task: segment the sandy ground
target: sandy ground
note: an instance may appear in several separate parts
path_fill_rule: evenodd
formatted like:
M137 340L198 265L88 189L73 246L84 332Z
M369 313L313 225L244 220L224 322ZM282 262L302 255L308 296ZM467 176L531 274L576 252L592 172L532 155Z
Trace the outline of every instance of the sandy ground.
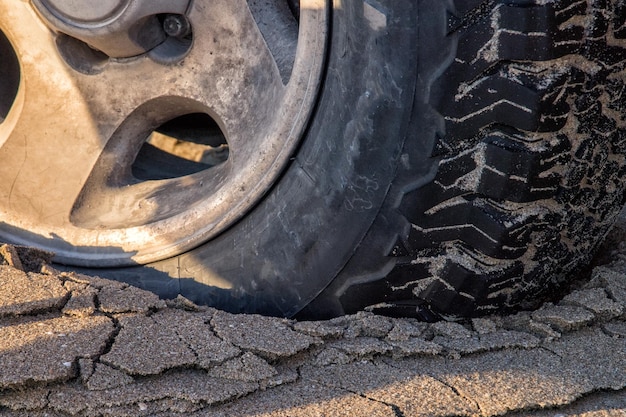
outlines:
M123 284L94 277L58 271L42 262L37 253L5 245L0 247L0 416L285 416L296 417L321 416L407 417L412 416L586 416L626 416L626 235L623 224L610 236L599 257L603 264L594 268L590 278L573 286L560 302L531 311L502 317L494 316L461 323L422 323L409 319L394 319L363 313L322 322L300 322L249 315L235 315L195 305L184 299L164 301L149 293Z

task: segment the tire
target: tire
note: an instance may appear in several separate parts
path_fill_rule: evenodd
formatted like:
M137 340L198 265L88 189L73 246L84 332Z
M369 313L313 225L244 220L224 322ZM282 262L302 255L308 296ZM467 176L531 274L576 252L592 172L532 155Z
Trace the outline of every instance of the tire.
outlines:
M444 317L472 316L533 305L546 297L587 262L624 204L624 73L626 58L623 2L591 0L585 2L514 0L417 0L345 0L331 10L324 70L309 121L275 179L266 185L253 204L218 233L182 249L177 254L126 265L109 266L104 259L115 251L108 247L89 247L89 262L67 262L72 269L121 280L171 298L180 294L195 302L230 311L305 318L324 318L367 309L380 313L434 320ZM1 238L9 242L35 244L47 248L45 239L23 238L29 234L9 224L0 229ZM69 255L80 246L60 246ZM86 214L75 221L89 222L91 211ZM12 197L0 192L0 205ZM288 2L294 14L298 5ZM93 64L88 71L101 71Z
M558 288L586 266L624 204L624 72L626 55L624 2L592 1L587 2L514 0L492 1L458 1L448 2L419 2L420 38L430 40L428 45L420 44L419 59L422 65L413 121L394 183L385 205L360 250L330 287L309 307L314 311L323 307L334 312L354 312L364 308L384 314L419 317L430 321L443 317L466 317L535 306L545 299L558 296ZM389 230L401 230L392 246L381 245L381 237ZM383 254L395 260L383 268L369 259L378 259Z

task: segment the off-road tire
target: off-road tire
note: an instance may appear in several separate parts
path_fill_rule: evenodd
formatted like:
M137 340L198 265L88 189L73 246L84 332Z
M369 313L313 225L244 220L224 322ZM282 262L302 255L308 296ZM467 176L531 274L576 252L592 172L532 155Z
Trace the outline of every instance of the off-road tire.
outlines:
M400 160L398 174L384 206L360 250L336 281L309 307L311 312L328 311L330 315L367 308L381 313L435 319L445 316L469 316L534 305L548 297L587 263L624 203L626 78L626 3L622 1L590 1L476 0L436 1L420 0L419 80L411 128ZM375 260L387 255L390 262L383 265ZM393 242L389 230L400 231Z

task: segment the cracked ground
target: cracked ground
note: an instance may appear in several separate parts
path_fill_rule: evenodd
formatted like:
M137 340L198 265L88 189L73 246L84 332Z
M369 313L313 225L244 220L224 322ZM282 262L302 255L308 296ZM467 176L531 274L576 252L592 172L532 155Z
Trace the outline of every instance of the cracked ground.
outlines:
M565 296L534 311L476 319L463 323L443 322L428 324L409 319L396 319L365 313L319 322L304 322L250 315L236 315L195 305L184 298L165 301L149 293L119 282L56 270L48 265L45 254L6 245L0 247L0 416L265 416L269 417L348 416L388 417L431 416L622 416L626 415L626 247L624 226L619 224L601 251L602 265L594 268L589 278L574 285Z

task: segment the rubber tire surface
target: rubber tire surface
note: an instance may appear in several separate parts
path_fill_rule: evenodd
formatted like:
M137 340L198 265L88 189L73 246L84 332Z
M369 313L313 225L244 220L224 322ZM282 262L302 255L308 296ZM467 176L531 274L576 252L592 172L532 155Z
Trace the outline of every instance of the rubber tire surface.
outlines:
M301 146L279 181L254 210L219 237L188 253L158 263L134 268L89 270L103 276L125 281L167 297L175 297L179 293L193 301L210 305L232 312L252 312L291 317L318 295L343 268L375 219L392 182L410 118L417 74L416 48L417 8L412 0L390 0L369 2L348 0L332 10L331 38L328 45L326 73L316 110Z
M582 1L482 0L419 1L420 33L419 58L419 81L412 131L402 155L398 175L385 205L362 248L334 283L310 307L311 311L353 312L365 308L388 315L415 316L431 321L446 316L471 316L536 305L589 261L624 204L626 85L626 1L594 0ZM391 250L375 243L389 230L402 230ZM428 180L416 166L431 166L420 157L425 152L436 166ZM384 253L395 260L383 267L370 261Z
M180 293L192 300L228 310L311 318L328 317L367 308L381 313L433 320L443 316L467 316L537 303L579 266L586 263L624 204L625 102L624 68L626 60L623 1L443 0L346 0L333 10L326 76L316 111L302 144L285 174L254 211L218 238L186 254L145 267L101 271L101 275L122 279L169 297Z

